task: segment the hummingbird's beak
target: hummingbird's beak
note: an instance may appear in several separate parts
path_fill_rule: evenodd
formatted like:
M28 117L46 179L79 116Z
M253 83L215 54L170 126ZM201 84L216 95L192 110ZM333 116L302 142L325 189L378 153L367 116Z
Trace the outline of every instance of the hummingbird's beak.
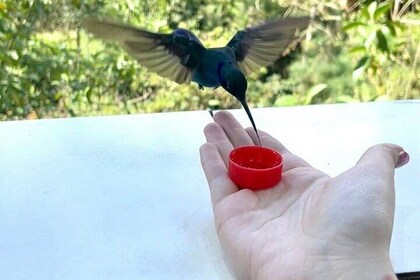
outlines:
M250 120L256 134L258 141L258 143L261 147L261 143L257 128L256 127L255 123L252 116L251 112L245 99L238 99L242 105L246 112Z

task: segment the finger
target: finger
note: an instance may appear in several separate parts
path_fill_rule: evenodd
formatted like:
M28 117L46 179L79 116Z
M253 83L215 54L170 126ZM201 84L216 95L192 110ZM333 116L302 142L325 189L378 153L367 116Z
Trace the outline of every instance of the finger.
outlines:
M283 171L287 171L294 168L305 167L312 167L308 163L296 155L290 152L286 147L273 137L264 131L258 130L260 137L262 145L273 149L277 151L282 155L283 159ZM254 129L250 127L246 129L246 130L255 143L259 142L258 141Z
M204 128L204 132L207 142L215 144L224 162L226 168L228 166L229 160L229 155L232 150L233 150L233 146L228 137L223 129L219 124L215 123L210 123Z
M216 123L217 123L222 127L233 146L236 147L248 145L252 145L254 144L252 140L248 134L230 112L224 111L220 111L214 115L214 119Z
M408 163L410 158L407 152L405 152L403 148L397 145L391 144L378 144L368 149L362 156L357 163L356 166L369 165L373 165L377 167L379 172L388 173L394 173L394 169L402 166Z
M333 179L338 180L342 180L344 177L348 183L341 185L347 190L354 195L357 194L359 200L371 205L372 208L374 204L385 202L383 205L388 212L394 209L395 199L394 182L395 168L399 167L407 163L409 159L408 154L399 146L391 144L378 144L368 149L361 157L354 167ZM351 194L344 192L346 196ZM360 199L364 197L364 201Z
M229 178L226 166L220 154L218 149L215 144L211 143L205 143L200 148L200 152L201 164L207 179L209 186L212 203L213 207L219 202L226 197L233 193L239 191L235 184Z

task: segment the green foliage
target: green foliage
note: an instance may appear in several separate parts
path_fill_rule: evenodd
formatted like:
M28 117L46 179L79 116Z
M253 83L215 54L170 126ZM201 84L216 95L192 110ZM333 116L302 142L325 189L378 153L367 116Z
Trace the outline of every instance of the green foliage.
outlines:
M214 108L239 108L239 103L222 89L200 91L195 84L178 85L149 72L117 46L100 41L88 36L80 27L81 19L87 16L106 17L127 22L156 32L167 32L176 27L189 28L198 35L207 46L216 46L225 44L237 30L264 20L290 14L294 15L315 14L323 19L313 23L307 31L303 41L296 51L280 59L272 66L249 77L248 100L252 106L262 107L411 98L420 98L419 70L420 66L419 27L419 4L413 3L394 8L394 1L360 1L350 8L320 0L301 3L288 0L247 1L231 0L149 0L145 1L123 0L106 1L102 0L0 0L0 120L168 111Z
M362 5L358 12L352 14L346 19L347 23L342 28L347 36L350 57L358 59L352 75L358 86L355 93L359 92L359 99L363 101L371 101L377 98L384 99L395 99L408 98L416 96L419 97L420 88L416 85L411 85L411 77L409 77L412 71L408 70L411 67L419 69L418 60L418 53L415 59L416 47L418 52L420 35L419 26L403 25L401 19L396 18L391 19L391 1L380 2L372 1ZM402 79L407 79L408 89L401 85L401 79L395 77L397 73L409 73L409 75ZM370 93L361 91L364 85L371 85L371 89ZM417 41L412 45L411 39L406 36L412 34L417 37ZM411 57L412 61L404 59L407 55ZM389 84L390 78L393 83ZM405 89L406 93L402 94Z

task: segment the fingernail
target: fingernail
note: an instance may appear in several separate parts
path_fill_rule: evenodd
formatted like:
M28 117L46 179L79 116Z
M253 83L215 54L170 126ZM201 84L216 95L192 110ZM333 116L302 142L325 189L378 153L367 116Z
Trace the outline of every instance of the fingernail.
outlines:
M407 152L403 151L402 150L399 154L398 162L397 163L396 168L397 168L401 167L405 165L409 162L410 158L409 154Z

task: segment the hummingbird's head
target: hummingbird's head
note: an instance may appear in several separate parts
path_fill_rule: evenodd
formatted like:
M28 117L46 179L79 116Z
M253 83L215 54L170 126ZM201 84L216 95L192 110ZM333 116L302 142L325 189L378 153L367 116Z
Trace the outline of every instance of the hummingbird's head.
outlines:
M221 68L221 86L227 91L234 96L240 101L245 101L246 95L247 85L247 81L243 73L237 68L230 65L227 65Z

